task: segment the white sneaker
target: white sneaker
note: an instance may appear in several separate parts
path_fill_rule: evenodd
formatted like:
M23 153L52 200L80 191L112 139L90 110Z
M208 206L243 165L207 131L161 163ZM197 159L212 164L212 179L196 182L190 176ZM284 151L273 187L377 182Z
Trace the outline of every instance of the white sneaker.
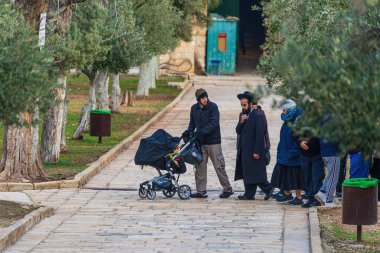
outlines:
M332 202L327 202L322 206L329 207L335 207L336 205L334 201Z
M320 191L315 195L315 197L319 203L323 206L326 202L326 194Z

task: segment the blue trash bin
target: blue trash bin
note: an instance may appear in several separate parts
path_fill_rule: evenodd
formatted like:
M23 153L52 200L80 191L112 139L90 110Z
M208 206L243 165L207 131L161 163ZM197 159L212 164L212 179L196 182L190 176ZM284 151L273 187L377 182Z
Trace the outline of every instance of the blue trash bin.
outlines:
M221 61L218 59L212 59L211 62L210 74L215 75L219 75L220 73L220 67Z

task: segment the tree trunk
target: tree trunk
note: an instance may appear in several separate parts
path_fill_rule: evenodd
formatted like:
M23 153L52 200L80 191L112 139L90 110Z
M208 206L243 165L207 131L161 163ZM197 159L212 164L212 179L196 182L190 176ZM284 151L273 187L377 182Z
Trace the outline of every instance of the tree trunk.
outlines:
M149 88L156 88L156 72L158 68L157 63L158 63L157 58L157 56L153 56L150 61L150 68L151 72L150 83Z
M95 91L96 95L97 109L102 110L109 110L108 91L108 80L107 82L108 76L108 72L105 70L100 70L97 75L95 79Z
M111 104L112 111L113 113L117 113L119 112L120 102L120 96L121 92L120 85L120 77L119 73L114 75L113 74L112 92L112 106Z
M153 77L154 67L153 69L154 65L152 60L151 58L148 62L141 64L140 68L138 85L137 90L137 95L149 96L149 87L150 89L153 85L155 88L155 81L152 85L154 79Z
M38 179L47 177L46 173L43 169L40 156L40 152L38 144L38 132L34 126L28 127L5 126L4 129L3 155L0 164L0 181L12 181L19 182ZM28 22L31 25L38 31L39 26L40 14L47 11L48 0L35 0L31 1L25 0L10 0L11 4L18 5L25 15ZM85 1L86 0L64 0L60 2L60 6L66 8L59 13L62 16L60 24L65 24L70 21L71 13L71 4L73 3ZM26 121L31 123L35 116L33 114L25 113L19 118L21 122Z
M159 56L155 56L155 80L159 80L160 75L159 74L160 56L159 58Z
M47 175L43 168L39 154L38 143L35 143L33 136L36 130L33 126L28 127L4 126L3 145L3 156L0 165L0 182L10 181L15 182L27 182L31 180L44 179L48 176ZM24 113L21 118L30 122L34 115Z
M63 87L55 89L55 99L57 100L57 104L53 105L49 110L47 115L44 121L42 133L41 152L41 158L43 162L58 162L61 148L62 130L64 114L64 104L66 89L66 77L62 75L58 79L58 81Z
M67 87L65 90L65 95L63 113L62 130L61 139L60 150L61 154L62 152L66 152L68 148L66 142L66 131L67 115L67 111L68 99L69 91Z
M33 147L39 147L39 125L37 124L35 124L34 127L33 135L32 144ZM38 122L39 120L39 108L35 108L35 110L33 116L33 120L34 122ZM35 160L37 155L39 155L39 151L38 153L36 148L34 153L33 151L33 154L32 159Z
M81 112L81 114L79 122L80 122L78 127L74 133L73 138L75 140L82 139L83 137L83 133L88 132L89 130L90 118L90 114L91 110L96 108L96 104L95 85L95 74L91 72L87 72L83 71L88 77L90 81L89 86L90 84L89 91L89 98L86 104L82 107Z

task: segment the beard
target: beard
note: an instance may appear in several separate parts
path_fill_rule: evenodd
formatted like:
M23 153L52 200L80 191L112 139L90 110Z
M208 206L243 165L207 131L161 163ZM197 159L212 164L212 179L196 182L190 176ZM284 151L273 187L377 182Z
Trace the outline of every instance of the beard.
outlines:
M248 114L249 113L249 109L242 109L242 113L244 114Z

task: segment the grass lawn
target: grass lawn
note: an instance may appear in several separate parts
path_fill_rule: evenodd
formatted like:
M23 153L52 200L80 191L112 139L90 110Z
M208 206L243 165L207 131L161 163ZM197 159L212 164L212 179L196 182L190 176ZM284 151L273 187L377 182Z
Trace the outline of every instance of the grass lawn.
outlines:
M356 240L356 225L348 225L342 224L342 212L341 208L335 208L326 210L320 209L319 212L319 216L322 235L323 243L325 247L325 252L356 253L380 253L380 224L373 225L369 226L362 226L363 231L362 234L362 242L358 243ZM380 217L380 208L378 214Z
M87 132L84 136L83 140L75 141L71 139L77 127L79 120L81 108L86 103L88 95L88 79L83 75L78 77L72 77L68 78L67 85L70 90L69 97L66 132L67 142L68 148L67 152L61 154L59 162L52 164L43 164L49 176L49 180L72 179L75 175L89 166L89 164L95 161L102 155L129 136L173 100L181 91L175 87L171 87L166 84L169 82L182 82L184 78L178 77L163 77L156 82L157 88L151 89L149 98L141 99L137 99L133 107L122 106L119 114L112 114L112 122L111 137L103 137L101 145L98 142L98 137L91 137ZM123 75L120 80L121 91L136 91L138 78L137 76L129 76ZM0 144L0 150L3 146L1 137ZM3 128L0 128L0 134L3 135ZM111 86L109 91L111 94Z
M13 224L20 219L21 219L27 214L39 208L36 206L22 205L17 203L6 201L0 200L0 233L3 227L4 228L5 228Z

